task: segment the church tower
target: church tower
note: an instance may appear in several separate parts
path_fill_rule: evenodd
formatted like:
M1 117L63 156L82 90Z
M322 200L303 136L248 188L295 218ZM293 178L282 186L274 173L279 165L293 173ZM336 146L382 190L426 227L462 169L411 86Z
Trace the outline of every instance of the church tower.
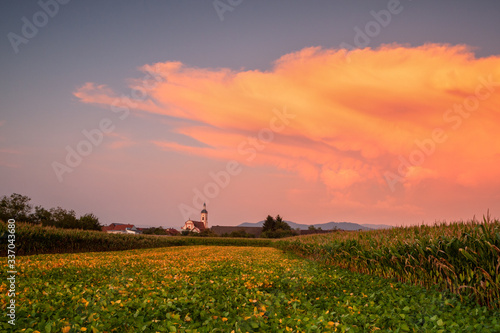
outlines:
M203 209L201 212L201 222L204 223L205 228L208 228L208 213L206 209L206 205L204 202Z

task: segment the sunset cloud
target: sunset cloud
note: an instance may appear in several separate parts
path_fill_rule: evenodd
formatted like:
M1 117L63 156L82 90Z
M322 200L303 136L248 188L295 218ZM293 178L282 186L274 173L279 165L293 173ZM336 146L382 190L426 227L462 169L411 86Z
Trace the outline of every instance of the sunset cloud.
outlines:
M130 86L135 95L131 103L131 109L188 120L193 124L177 128L177 132L197 140L204 145L189 146L177 142L153 141L161 149L181 152L211 159L234 160L249 166L266 166L295 173L308 181L321 182L330 193L345 192L345 202L366 202L355 193L361 188L372 195L372 207L387 207L393 204L395 194L413 191L421 185L429 189L448 183L468 187L493 186L500 183L500 135L500 72L500 57L477 58L468 47L431 44L413 48L396 45L385 46L374 50L369 48L351 51L347 62L345 50L332 50L315 47L282 56L269 71L217 69L188 67L179 62L168 62L142 66L141 71L153 74L146 80L132 80ZM73 94L83 102L111 106L119 96L109 88L95 83L86 83Z

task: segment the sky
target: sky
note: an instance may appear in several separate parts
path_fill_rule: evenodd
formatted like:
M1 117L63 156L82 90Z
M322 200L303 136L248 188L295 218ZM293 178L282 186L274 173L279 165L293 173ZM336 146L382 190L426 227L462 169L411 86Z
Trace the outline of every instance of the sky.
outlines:
M186 219L197 219L206 201L210 225L232 225L263 220L267 215L281 215L286 220L308 224L336 221L398 225L464 220L490 213L497 218L500 214L500 45L498 41L500 3L492 1L298 1L221 0L211 1L150 0L146 1L11 0L0 3L0 196L18 193L31 197L33 205L74 209L78 215L93 212L102 224L119 223L180 228Z

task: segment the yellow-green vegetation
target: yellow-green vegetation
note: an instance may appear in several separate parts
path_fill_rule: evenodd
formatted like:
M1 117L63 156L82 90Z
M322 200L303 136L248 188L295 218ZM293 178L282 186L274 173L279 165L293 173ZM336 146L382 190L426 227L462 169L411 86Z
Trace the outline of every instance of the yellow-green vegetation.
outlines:
M246 246L270 246L356 272L391 278L428 288L434 286L454 293L464 298L471 298L479 304L498 309L500 304L500 222L486 217L481 222L474 220L460 223L428 225L363 232L344 232L296 237L274 242L268 239L243 239L196 237L172 237L141 235L109 234L93 231L59 229L28 224L16 223L15 242L17 256L47 253L61 253L122 250L197 245ZM5 257L7 249L7 241L4 236L0 253ZM0 222L0 234L5 235L6 223Z
M435 286L462 296L470 296L480 304L495 308L500 308L500 221L485 217L481 223L475 220L457 223L415 226L364 232L341 232L286 239L277 243L280 248L307 257L322 261L357 272L371 274L427 287Z
M0 331L52 333L99 332L331 332L500 332L500 313L472 303L460 302L456 295L443 293L364 274L360 274L292 256L273 248L198 246L187 246L156 249L145 249L116 252L41 255L21 257L17 263L18 294L16 298L16 327L1 321ZM8 299L6 279L2 276L0 305L4 313ZM3 265L2 274L7 271L7 266Z

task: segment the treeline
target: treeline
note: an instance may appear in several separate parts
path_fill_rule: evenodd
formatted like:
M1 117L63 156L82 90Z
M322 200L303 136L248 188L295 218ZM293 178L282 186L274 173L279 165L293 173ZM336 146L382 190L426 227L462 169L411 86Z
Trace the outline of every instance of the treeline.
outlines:
M161 227L154 227L146 228L142 230L142 234L149 235L171 236L175 236L181 234L175 229L171 228L165 229L160 226Z
M10 219L13 219L17 222L24 222L32 224L39 224L43 226L50 226L58 228L73 229L96 230L101 230L101 225L98 218L91 213L83 215L77 218L76 214L74 210L67 210L60 207L47 209L41 206L34 206L30 204L31 198L20 194L14 193L9 197L3 196L0 201L0 220L6 222Z

